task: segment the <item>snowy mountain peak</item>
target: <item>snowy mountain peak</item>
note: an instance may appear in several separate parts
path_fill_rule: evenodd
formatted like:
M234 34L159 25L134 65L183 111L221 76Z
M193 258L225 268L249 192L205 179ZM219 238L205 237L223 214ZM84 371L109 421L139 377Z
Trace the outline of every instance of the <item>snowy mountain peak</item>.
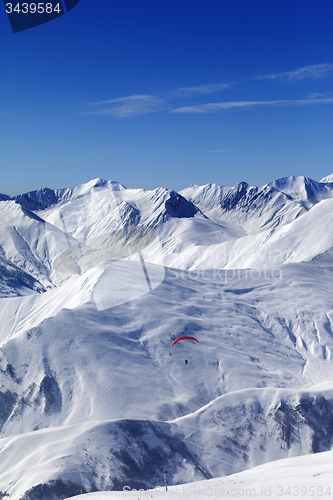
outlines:
M139 210L131 204L125 201L122 201L118 208L120 219L123 226L134 225L132 226L139 225L140 223L141 215Z
M126 189L126 187L119 183L119 182L111 180L105 180L100 178L96 178L86 183L80 185L73 189L73 192L76 192L81 194L81 195L85 193L91 192L91 190L103 188L111 188L117 190Z
M96 178L84 184L78 185L77 187L54 190L45 187L41 189L22 194L14 197L16 202L30 210L44 210L49 208L52 206L61 202L67 202L86 195L89 195L98 190L110 189L116 192L127 189L122 185L115 181L106 181L100 178Z
M303 176L291 176L289 177L281 178L269 184L278 190L291 197L295 201L303 204L308 208L309 208L323 199L331 198L333 196L331 187L323 185L323 183L315 181Z
M331 175L326 176L319 181L319 182L324 183L333 183L333 174L329 174Z
M175 191L171 191L168 198L165 202L165 207L166 211L170 216L180 218L188 218L193 217L198 212L198 208L194 206L191 202Z
M54 190L45 187L41 189L19 195L14 197L15 201L19 204L30 210L42 210L58 202L60 193Z

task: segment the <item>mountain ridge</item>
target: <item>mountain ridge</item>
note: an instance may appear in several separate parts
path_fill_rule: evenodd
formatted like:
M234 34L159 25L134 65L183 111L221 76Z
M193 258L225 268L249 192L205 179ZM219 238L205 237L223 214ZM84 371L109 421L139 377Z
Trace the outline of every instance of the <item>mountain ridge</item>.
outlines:
M67 200L73 199L73 197L81 196L88 193L92 188L106 188L112 186L115 190L128 189L117 181L107 180L97 178L73 188L51 189L46 187L31 191L11 197L5 194L0 194L0 201L9 200L15 200L20 204L31 210L43 210L52 204ZM272 187L281 186L289 184L302 183L306 186L315 186L320 190L320 184L332 184L333 174L330 174L319 181L315 181L307 177L290 175L291 176L278 179L261 187L264 188L268 186ZM228 191L238 186L242 186L250 188L254 188L257 186L250 186L247 182L243 181L230 188L215 183L199 186L193 184L187 188L181 190L180 192L195 188L211 188L209 187L221 188Z

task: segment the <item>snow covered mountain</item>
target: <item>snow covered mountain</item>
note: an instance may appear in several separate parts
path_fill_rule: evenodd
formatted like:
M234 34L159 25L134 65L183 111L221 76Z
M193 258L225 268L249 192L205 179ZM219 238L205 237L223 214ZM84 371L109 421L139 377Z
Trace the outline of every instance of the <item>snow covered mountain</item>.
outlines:
M46 188L12 198L1 194L0 209L0 304L0 494L15 500L60 499L95 490L120 490L126 485L132 488L152 488L161 483L161 472L168 470L168 482L173 485L234 474L271 461L331 450L333 442L333 367L331 360L333 349L333 184L328 176L319 183L301 176L277 180L261 188L242 183L230 189L219 185L191 186L180 193L161 188L155 190L127 189L119 183L97 179L76 188L52 191ZM200 344L185 339L172 346L173 340L182 335L194 336Z
M325 177L323 179L322 178L320 182L323 183L332 183L333 181L333 174L329 175Z

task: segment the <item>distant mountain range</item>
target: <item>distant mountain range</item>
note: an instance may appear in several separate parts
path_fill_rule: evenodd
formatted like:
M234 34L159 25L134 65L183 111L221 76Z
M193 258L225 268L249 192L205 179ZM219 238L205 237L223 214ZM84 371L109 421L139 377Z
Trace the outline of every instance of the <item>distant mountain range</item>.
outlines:
M0 464L0 494L14 500L60 499L95 490L121 490L126 485L132 488L151 488L161 483L161 472L168 470L169 484L187 483L235 473L278 459L331 450L333 442L333 366L330 359L333 351L333 174L317 182L301 176L279 179L259 188L242 182L231 188L218 185L191 186L178 193L162 188L152 190L128 189L116 182L98 179L71 189L53 190L45 188L11 198L0 194ZM185 339L172 346L172 342L180 335L197 337L199 344Z

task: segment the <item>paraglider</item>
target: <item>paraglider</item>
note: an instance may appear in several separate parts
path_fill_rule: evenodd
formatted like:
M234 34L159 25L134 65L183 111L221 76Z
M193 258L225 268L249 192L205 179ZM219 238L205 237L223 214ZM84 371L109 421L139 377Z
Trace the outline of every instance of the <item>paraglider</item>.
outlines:
M182 336L178 338L172 342L172 346L177 343L177 342L181 340L188 339L194 340L198 343L200 342L195 338L191 336Z
M179 341L187 339L196 341L198 343L200 342L195 338L191 336L182 336L178 338L172 342L172 346L173 346ZM188 360L186 358L185 360L185 364L188 364Z

